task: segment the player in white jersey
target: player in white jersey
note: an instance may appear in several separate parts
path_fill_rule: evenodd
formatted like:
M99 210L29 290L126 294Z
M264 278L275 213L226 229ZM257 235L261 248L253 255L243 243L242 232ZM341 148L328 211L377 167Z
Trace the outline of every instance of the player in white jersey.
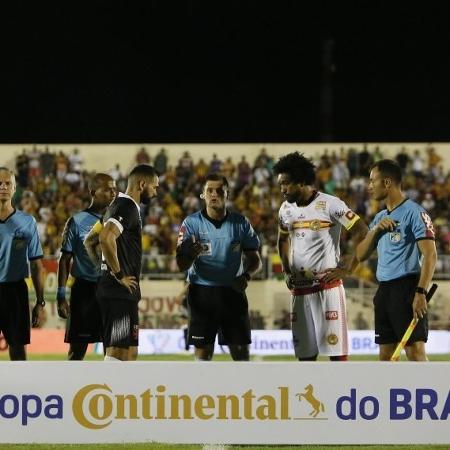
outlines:
M319 353L329 356L331 360L347 361L348 347L345 292L341 278L351 273L358 263L354 255L345 263L340 258L340 234L343 227L352 234L355 244L361 241L368 231L367 226L343 201L336 197L316 191L314 187L315 175L315 165L301 153L295 152L282 157L274 166L281 192L285 200L281 206L279 213L279 228L278 247L287 284L292 294L292 310L291 319L294 345L296 357L300 360L316 360Z

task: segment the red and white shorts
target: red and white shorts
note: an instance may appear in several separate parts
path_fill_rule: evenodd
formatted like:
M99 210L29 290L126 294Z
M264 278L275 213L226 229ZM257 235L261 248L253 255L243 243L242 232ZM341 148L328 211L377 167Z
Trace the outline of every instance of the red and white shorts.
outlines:
M327 356L339 356L348 354L348 334L346 312L346 299L342 281L338 280L322 286L294 289L292 293L292 301L291 324L296 358L309 358L319 354Z

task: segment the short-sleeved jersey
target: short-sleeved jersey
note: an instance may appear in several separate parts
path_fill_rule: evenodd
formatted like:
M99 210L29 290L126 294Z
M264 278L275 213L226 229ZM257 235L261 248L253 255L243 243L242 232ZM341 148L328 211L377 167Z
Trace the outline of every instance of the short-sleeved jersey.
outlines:
M116 241L118 258L121 269L126 276L134 276L139 283L141 270L142 250L142 237L141 239L142 226L140 214L140 207L132 198L120 192L118 196L108 208L103 219L104 225L110 222L114 223L119 230L120 234ZM140 288L134 289L132 294L113 277L110 273L110 269L103 261L102 268L102 276L100 280L99 288L102 296L106 295L110 298L140 300Z
M84 246L84 241L92 228L101 219L101 215L96 214L90 210L87 209L72 216L67 222L64 230L61 251L63 253L70 253L73 257L73 262L71 270L71 274L76 278L80 278L89 281L97 281L101 274L100 268L96 268L90 259Z
M36 224L34 217L24 212L15 210L5 221L0 221L0 282L12 282L21 280L29 276L28 261L44 257L40 242Z
M243 265L242 254L246 251L254 251L259 249L260 241L247 218L240 214L229 211L223 221L217 221L208 217L205 211L200 211L186 217L181 226L178 241L178 249L183 241L190 239L194 236L197 241L202 243L203 249L188 271L187 280L191 283L209 286L230 286L235 278L243 273Z
M324 270L337 267L340 256L340 234L343 226L348 230L359 220L359 216L352 211L343 201L336 197L320 192L316 192L309 204L300 206L295 203L283 202L279 211L279 232L283 234L289 234L290 240L290 265L295 278L297 287L320 285L321 274Z
M372 229L385 217L389 217L398 223L396 228L392 231L380 234L377 241L378 261L376 277L380 281L387 281L397 279L411 274L420 273L421 265L421 256L416 242L423 239L435 239L434 227L431 219L427 212L418 204L408 198L391 211L383 210L378 213L370 224L368 229Z

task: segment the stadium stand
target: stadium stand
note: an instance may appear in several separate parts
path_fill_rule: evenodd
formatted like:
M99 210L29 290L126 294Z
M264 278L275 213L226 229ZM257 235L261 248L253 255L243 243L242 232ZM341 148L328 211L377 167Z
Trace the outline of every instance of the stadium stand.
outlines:
M254 161L248 161L245 154L236 159L212 154L209 162L202 157L195 160L187 150L176 160L171 159L167 150L162 148L152 156L143 146L136 151L134 163L153 163L160 174L160 187L157 198L142 211L144 219L143 236L143 276L160 279L179 277L174 258L178 230L183 218L201 206L199 195L204 178L208 173L221 172L230 180L231 192L228 208L236 210L247 216L260 236L265 264L261 278L279 276L280 266L276 252L277 230L277 216L280 200L279 190L272 172L274 158L262 147ZM70 152L47 147L33 146L25 149L14 158L18 185L14 201L17 207L31 214L36 218L45 256L49 258L58 258L64 224L70 215L88 205L87 181L95 172L95 167L85 167L83 156L76 147ZM441 157L431 144L411 150L402 147L395 157L404 171L404 189L407 196L422 204L433 218L437 235L436 241L439 258L436 274L437 278L449 278L450 266L450 173L444 167ZM362 149L348 147L330 151L325 148L315 159L317 169L317 186L322 191L340 197L369 223L381 206L370 200L366 190L366 180L371 164L385 156L379 147L369 149L365 144ZM370 303L352 302L350 293L351 314L349 325L362 325L361 316L367 321ZM358 268L357 276L373 287L375 260ZM109 173L116 181L120 191L126 188L126 175L120 165L112 162ZM260 326L264 325L264 319L253 311L253 316ZM450 318L449 311L435 311L437 316ZM344 251L352 251L344 237L342 244ZM280 328L285 319L279 317Z

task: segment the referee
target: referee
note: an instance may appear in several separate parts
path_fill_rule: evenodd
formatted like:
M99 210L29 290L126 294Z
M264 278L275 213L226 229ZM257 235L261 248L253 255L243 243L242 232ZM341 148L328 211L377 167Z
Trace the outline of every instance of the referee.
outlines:
M9 355L11 360L26 360L26 345L30 343L30 319L28 289L24 279L29 276L28 262L30 262L31 275L37 299L32 311L32 327L39 327L45 303L43 295L42 272L42 266L41 259L43 255L35 220L32 216L16 209L12 205L12 200L16 187L15 177L11 171L4 167L0 167L0 324L0 329L9 347Z
M88 344L102 341L102 325L99 307L96 298L96 289L98 280L101 274L100 267L96 267L90 259L83 243L91 228L101 219L104 212L114 199L116 195L116 188L115 181L107 174L98 173L92 179L89 188L92 198L90 206L86 209L77 213L69 219L65 227L58 269L58 284L57 297L58 313L60 317L67 320L65 338L65 342L70 344L68 358L70 360L83 360L87 350ZM71 289L70 306L66 299L66 286L69 270L74 278L74 282Z
M138 303L141 297L139 283L142 255L142 243L141 239L142 225L139 203L147 203L155 196L159 181L155 169L149 165L143 164L135 167L129 174L126 194L120 193L107 210L104 217L104 226L99 235L99 239L103 255L102 272L97 291L97 296L100 306L103 325L103 342L106 349L105 360L114 361L118 360L125 361L137 359L139 327L138 312Z
M177 263L180 271L188 271L188 305L189 315L188 344L195 345L195 359L209 361L213 358L215 338L219 335L219 345L228 345L233 360L248 361L251 336L247 297L245 291L252 276L260 270L262 265L259 253L260 241L247 218L240 214L226 211L226 202L229 190L227 178L218 174L211 174L207 176L201 197L205 202L206 208L185 218L180 229L177 251Z
M386 208L378 213L369 226L369 232L356 248L357 259L364 262L376 247L378 253L377 278L380 283L374 298L375 318L375 341L379 346L379 359L383 361L389 360L413 317L420 319L405 347L407 358L411 361L427 361L425 346L428 335L427 305L426 294L434 273L437 257L436 253L434 228L430 216L421 206L406 197L401 190L402 174L400 166L393 160L379 160L373 167L370 173L368 191L375 200L385 202Z

